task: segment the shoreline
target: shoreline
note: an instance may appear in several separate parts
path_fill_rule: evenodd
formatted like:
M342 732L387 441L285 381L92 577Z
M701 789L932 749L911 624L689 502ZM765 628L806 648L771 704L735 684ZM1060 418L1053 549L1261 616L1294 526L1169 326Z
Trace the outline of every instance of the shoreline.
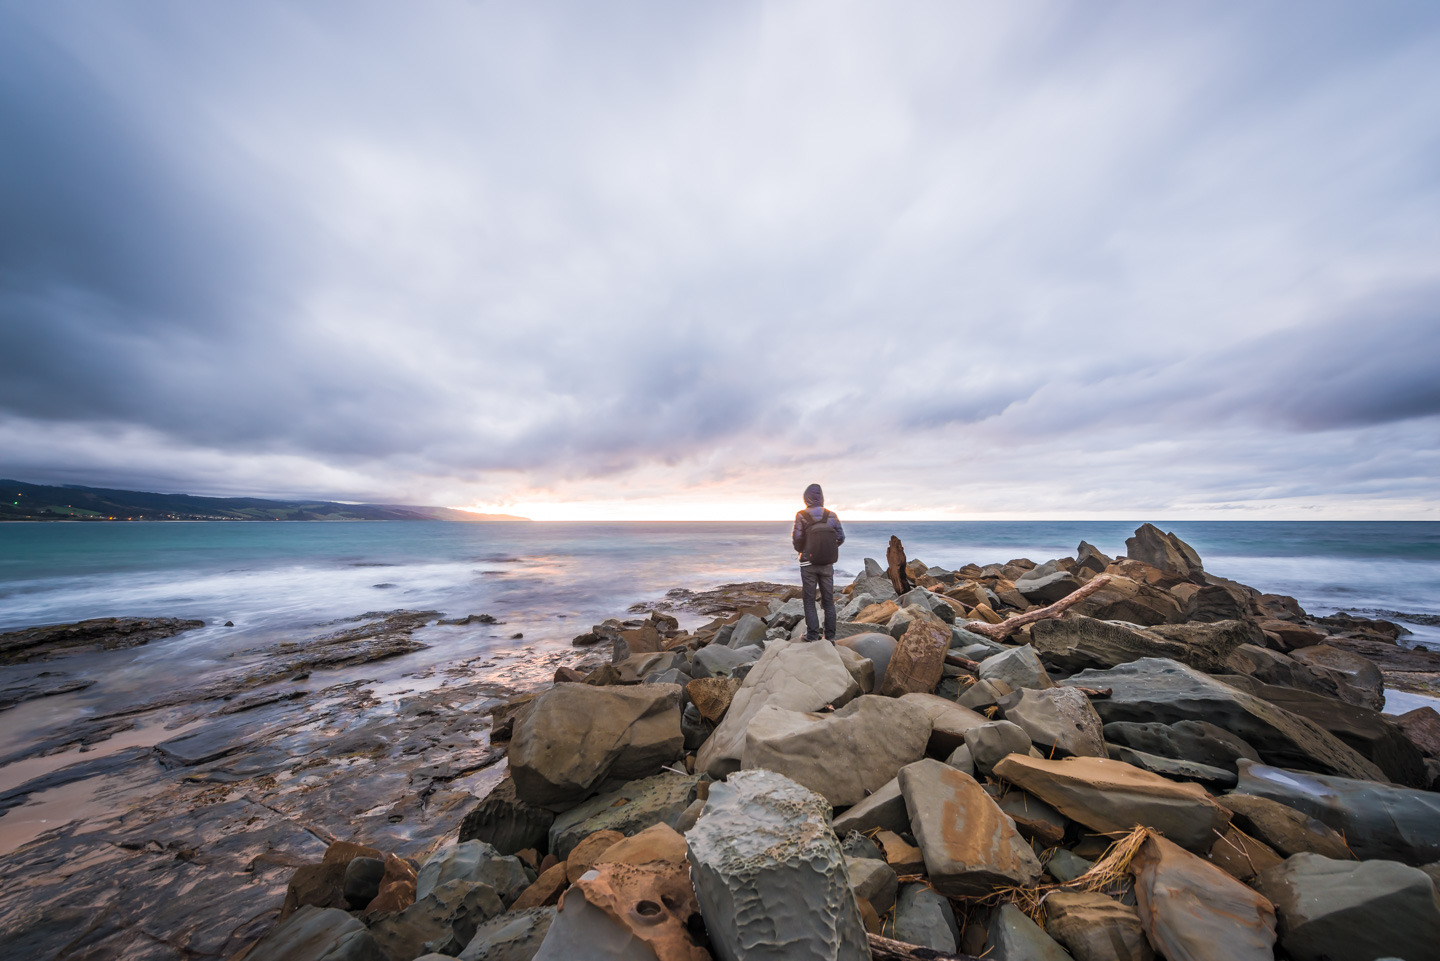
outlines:
M203 877L213 888L237 865L254 865L261 849L289 851L282 857L241 871L239 904L267 920L233 928L233 946L253 942L268 931L296 867L317 859L329 843L351 838L421 862L453 840L465 815L508 773L507 749L491 742L489 711L520 696L553 690L558 680L579 680L641 656L626 639L625 657L617 657L616 643L659 617L678 612L673 636L704 637L706 628L763 612L769 620L798 587L765 584L766 593L723 588L696 593L683 589L620 612L594 648L495 650L380 681L367 678L363 657L357 677L328 684L324 647L378 641L363 654L402 665L411 634L434 623L435 611L402 621L361 624L363 637L300 644L317 663L301 660L255 684L193 692L196 697L140 710L150 726L91 727L63 754L85 770L55 769L0 794L0 810L38 813L30 795L80 804L87 821L48 827L3 856L17 877L29 877L53 897L55 862L99 860L108 880L119 874L154 892L154 860L138 856L129 866L113 850L171 823L197 851L220 846L242 813L254 836L211 864L197 857L179 859L190 882ZM13 891L0 899L0 932L15 929L37 898ZM1385 681L1404 683L1414 670L1387 672ZM836 604L843 607L860 595L856 584ZM863 569L856 581L875 585L876 572ZM58 808L45 811L57 821L70 813ZM178 927L192 931L200 922L193 918ZM265 658L286 656L275 644ZM1011 577L1009 583L991 596L1016 590ZM1424 651L1409 662L1429 661Z

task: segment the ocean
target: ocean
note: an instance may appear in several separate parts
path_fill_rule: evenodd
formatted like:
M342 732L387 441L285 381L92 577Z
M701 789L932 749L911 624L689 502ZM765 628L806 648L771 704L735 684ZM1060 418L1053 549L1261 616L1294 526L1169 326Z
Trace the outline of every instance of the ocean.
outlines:
M633 604L655 601L673 588L701 589L748 579L799 583L787 523L691 523L199 522L195 523L9 523L0 525L0 631L107 616L170 616L202 619L206 627L140 648L67 662L66 669L104 671L100 684L73 698L95 705L114 693L142 691L200 676L238 650L316 635L338 620L374 611L436 610L451 618L486 612L504 623L494 626L426 627L414 636L431 649L363 669L364 677L393 676L489 652L558 649L605 617L620 616ZM1379 610L1440 616L1440 522L1175 522L1155 522L1193 545L1209 571L1269 592L1293 595L1311 613ZM1083 538L1113 557L1140 522L851 522L836 581L847 582L869 557L882 559L890 535L901 537L909 557L947 568L1027 557L1036 561L1072 555ZM1440 628L1397 617L1415 633L1405 641L1440 648Z

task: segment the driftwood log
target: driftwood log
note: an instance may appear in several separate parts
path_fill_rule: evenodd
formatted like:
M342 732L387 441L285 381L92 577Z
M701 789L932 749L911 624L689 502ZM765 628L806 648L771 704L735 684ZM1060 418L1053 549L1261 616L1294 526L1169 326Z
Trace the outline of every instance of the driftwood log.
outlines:
M964 629L996 641L1003 641L1007 636L1025 625L1049 618L1055 617L1071 606L1097 591L1111 580L1110 575L1098 575L1074 592L1047 606L1010 617L998 624L991 624L985 621L969 621L962 625Z
M868 940L872 957L876 961L981 961L983 960L967 954L946 954L930 948L918 946L890 939L874 934L868 934Z

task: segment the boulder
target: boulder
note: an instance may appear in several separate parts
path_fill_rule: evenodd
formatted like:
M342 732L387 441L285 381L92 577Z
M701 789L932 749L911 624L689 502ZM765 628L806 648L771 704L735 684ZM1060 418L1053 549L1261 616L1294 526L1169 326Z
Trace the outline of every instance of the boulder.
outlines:
M828 806L823 799L781 775L765 770L740 771L712 786L705 813L687 835L691 876L708 935L717 958L750 961L812 957L869 959L867 934L847 878L841 846L827 823Z
M1002 698L999 703L1005 719L1021 727L1036 746L1048 756L1106 756L1102 722L1086 695L1072 687L1056 687L1043 690L1024 688Z
M955 953L959 939L959 930L949 900L925 884L911 883L900 887L893 918L894 928L893 937L902 942L916 945L945 954Z
M1269 901L1227 873L1164 838L1151 834L1141 845L1129 867L1135 879L1137 912L1150 944L1168 961L1274 961L1275 911Z
M1184 720L1203 720L1224 728L1251 745L1268 762L1307 770L1384 780L1379 768L1313 722L1290 713L1193 668L1169 659L1145 658L1102 671L1086 670L1064 681L1065 685L1112 689L1110 697L1092 702L1104 722L1145 721L1172 723Z
M1183 615L1185 622L1211 622L1231 620L1249 620L1248 606L1240 601L1232 591L1218 584L1207 584L1190 592L1184 602ZM1172 588L1172 593L1178 592L1180 588Z
M1081 580L1068 571L1058 570L1041 574L1041 567L1020 576L1014 581L1015 587L1030 603L1044 606L1058 601L1082 587Z
M856 897L866 899L879 914L885 914L894 906L898 890L898 875L883 859L861 858L846 856L846 872Z
M1278 685L1334 695L1334 682L1325 682L1288 655L1256 644L1247 643L1238 646L1228 657L1223 671L1217 671L1213 673L1233 673L1245 675L1267 684Z
M481 840L493 846L500 854L509 855L530 848L541 849L545 847L549 829L556 816L548 810L521 800L516 791L513 778L506 775L479 804L467 814L460 825L458 841Z
M610 830L595 831L575 845L566 859L566 877L568 882L573 885L612 847L619 842L624 840L625 836L619 832Z
M1059 882L1066 883L1081 877L1093 867L1094 863L1064 848L1056 848L1045 865L1046 871Z
M1149 754L1226 770L1233 773L1240 758L1261 759L1253 747L1229 732L1205 721L1184 720L1169 724L1153 722L1114 722L1104 725L1103 732L1107 741Z
M1295 961L1329 961L1333 959L1369 959L1389 957L1408 959L1434 958L1440 950L1440 898L1426 873L1389 860L1340 861L1313 854L1298 854L1258 875L1254 886L1273 903L1279 922L1279 946Z
M1395 718L1395 723L1413 744L1425 757L1440 759L1440 714L1433 707L1425 706L1413 710Z
M713 677L731 677L742 666L754 663L755 658L751 656L751 651L738 651L722 644L712 644L698 650L692 658L692 674L697 679Z
M897 778L893 778L868 797L834 818L833 827L837 835L845 835L851 832L867 833L879 829L891 831L897 834L909 832L909 820Z
M385 870L384 858L361 856L353 859L345 866L342 883L343 896L347 906L352 910L364 910L378 894Z
M1124 745L1106 744L1107 756L1145 770L1174 779L1196 781L1219 787L1233 787L1237 781L1237 775L1232 770L1210 766L1187 760L1171 758L1136 750Z
M742 615L734 625L728 641L728 646L733 649L738 649L757 644L765 639L767 626L763 620L753 614L747 614Z
M1231 620L1207 624L1154 625L1146 630L1072 613L1065 618L1040 620L1031 629L1032 642L1045 661L1066 672L1095 668L1103 669L1147 657L1167 657L1208 672L1222 670L1237 647L1264 638L1248 622Z
M1018 725L1010 721L1004 720L983 723L967 731L965 745L968 749L971 760L978 772L987 777L999 761L1012 754L1028 755L1031 745L1029 735Z
M981 660L977 673L981 680L999 680L1009 685L1012 689L1027 688L1045 689L1053 686L1054 682L1050 678L1033 647L1028 644Z
M1099 833L1126 832L1138 825L1152 828L1193 851L1208 851L1215 838L1229 823L1229 812L1214 801L1204 789L1195 784L1178 783L1119 761L1092 757L1046 760L1012 754L995 765L994 774L1040 798L1068 817Z
M570 884L567 862L559 861L539 873L537 879L511 904L511 910L519 911L556 904L564 891Z
M1071 954L1075 961L1153 961L1155 956L1147 940L1139 918L1135 910L1103 894L1056 891L1046 896L1044 904L1047 932Z
M835 643L834 648L841 657L852 677L858 685L860 693L865 694L873 693L875 689L875 669L872 660L847 647Z
M1070 822L1055 809L1031 794L1010 786L986 783L985 788L1003 812L1013 820L1022 837L1034 842L1034 846L1040 850L1054 847L1062 842Z
M469 942L480 924L504 912L504 907L495 889L488 884L459 880L450 880L435 887L402 911L374 916L369 921L370 934L388 957L414 958L428 950L451 955L458 954Z
M552 924L534 957L536 961L573 961L584 957L612 961L710 961L710 954L693 939L692 918L698 922L698 908L684 865L661 863L638 866L616 863L602 865L584 874L562 898Z
M692 680L685 687L686 695L703 719L713 724L718 723L723 717L741 683L737 678L712 676Z
M925 759L902 769L898 778L909 816L912 831L922 852L930 885L948 897L984 897L1000 886L1033 884L1043 871L1038 860L1013 823L974 779L934 759Z
M1353 859L1343 837L1321 821L1278 801L1258 796L1232 793L1218 797L1216 801L1232 812L1232 824L1274 850L1283 858L1300 853L1316 853L1330 858L1346 860Z
M545 937L558 909L552 906L504 913L480 925L469 943L459 956L459 961L531 961Z
M1136 530L1135 534L1126 540L1126 556L1167 572L1172 572L1182 578L1203 583L1203 568L1199 556L1192 548L1173 533L1163 533L1152 524L1146 523Z
M688 851L683 835L668 825L661 823L647 828L631 837L625 838L610 846L595 860L594 864L621 863L637 865L660 861L681 864L687 863Z
M657 824L674 825L685 810L696 798L700 775L686 775L671 771L664 771L659 774L626 784L616 790L596 797L556 818L549 835L549 850L560 858L566 858L580 841L598 831L616 831L623 835L630 835Z
M929 613L910 608L914 615L904 633L900 636L885 672L884 683L878 688L881 694L894 697L913 692L931 693L943 675L944 657L951 639L949 626Z
M1109 582L1070 609L1071 615L1082 614L1104 621L1120 621L1130 624L1146 626L1177 622L1184 617L1182 603L1168 591L1134 579L1112 566L1106 572L1112 577Z
M697 770L704 770L712 777L721 778L739 769L744 749L746 732L755 714L767 704L792 711L816 711L828 705L839 707L859 694L859 687L832 644L773 641L737 691L724 718L698 752Z
M1009 684L998 679L978 680L963 691L957 700L960 705L968 709L979 711L996 704L1000 698L1014 690Z
M747 730L741 769L762 768L780 773L817 793L837 807L857 804L894 777L901 768L923 757L932 732L929 717L921 707L906 700L864 694L833 713L820 714L786 710L768 704L755 714Z
M988 949L985 954L986 961L1072 961L1071 955L1013 903L1005 903L991 914L988 931Z
M680 724L681 687L674 685L642 685L626 687L596 687L580 684L561 684L539 696L528 714L516 724L509 755L510 770L519 799L542 807L566 807L611 784L648 776L681 756L684 740Z
M1285 770L1245 761L1239 763L1239 782L1235 792L1272 799L1312 816L1339 832L1345 838L1351 852L1360 859L1393 859L1415 866L1440 859L1440 794L1378 783Z
M1094 545L1082 540L1077 547L1075 556L1077 572L1087 572L1091 574L1101 573L1114 562L1112 558L1099 551Z
M304 905L325 908L347 906L344 888L344 879L349 864L357 858L379 859L382 853L374 848L343 841L337 841L329 844L320 864L302 864L294 873L289 881L280 916L282 920Z
M388 961L387 956L375 941L364 923L339 908L321 908L306 904L274 927L248 951L245 957L251 961Z
M1208 856L1210 862L1233 877L1241 881L1248 882L1258 873L1282 862L1283 858L1267 845L1243 832L1232 823L1223 836L1217 839Z
M865 569L852 583L851 595L869 594L877 601L898 598L897 593L886 571L870 558L865 558Z
M879 690L883 685L886 672L896 647L897 641L886 633L867 632L837 639L835 643L837 647L847 648L868 659L872 662L874 674L873 690Z
M985 716L938 695L922 693L904 694L899 700L923 710L930 721L931 732L925 753L932 757L947 757L965 743L965 733L972 728L989 722Z
M403 910L415 901L417 875L415 870L408 861L400 858L392 853L385 856L384 863L385 867L377 894L366 906L364 913L368 916Z
M520 860L513 856L503 856L494 848L482 841L473 840L445 847L430 856L421 867L416 880L416 901L423 900L438 887L452 880L486 884L492 887L507 905L532 883Z
M1292 659L1317 676L1333 684L1338 697L1347 703L1378 711L1383 707L1385 699L1383 677L1379 668L1371 661L1357 654L1325 644L1319 644L1297 650L1291 655Z
M1392 719L1377 711L1316 692L1260 683L1253 678L1234 677L1224 679L1233 686L1297 716L1307 719L1328 732L1379 768L1383 778L1411 787L1426 787L1423 757Z

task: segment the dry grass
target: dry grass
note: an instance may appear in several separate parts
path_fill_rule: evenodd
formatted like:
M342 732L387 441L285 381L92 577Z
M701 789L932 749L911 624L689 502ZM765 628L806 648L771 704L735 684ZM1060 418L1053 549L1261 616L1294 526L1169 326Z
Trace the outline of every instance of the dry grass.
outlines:
M995 907L1004 903L1013 903L1032 919L1043 925L1043 902L1048 895L1057 891L1078 892L1103 892L1129 880L1131 863L1140 847L1153 832L1143 827L1137 827L1128 834L1115 841L1104 854L1086 873L1071 881L1031 886L1011 886L999 888L992 894L981 900Z

